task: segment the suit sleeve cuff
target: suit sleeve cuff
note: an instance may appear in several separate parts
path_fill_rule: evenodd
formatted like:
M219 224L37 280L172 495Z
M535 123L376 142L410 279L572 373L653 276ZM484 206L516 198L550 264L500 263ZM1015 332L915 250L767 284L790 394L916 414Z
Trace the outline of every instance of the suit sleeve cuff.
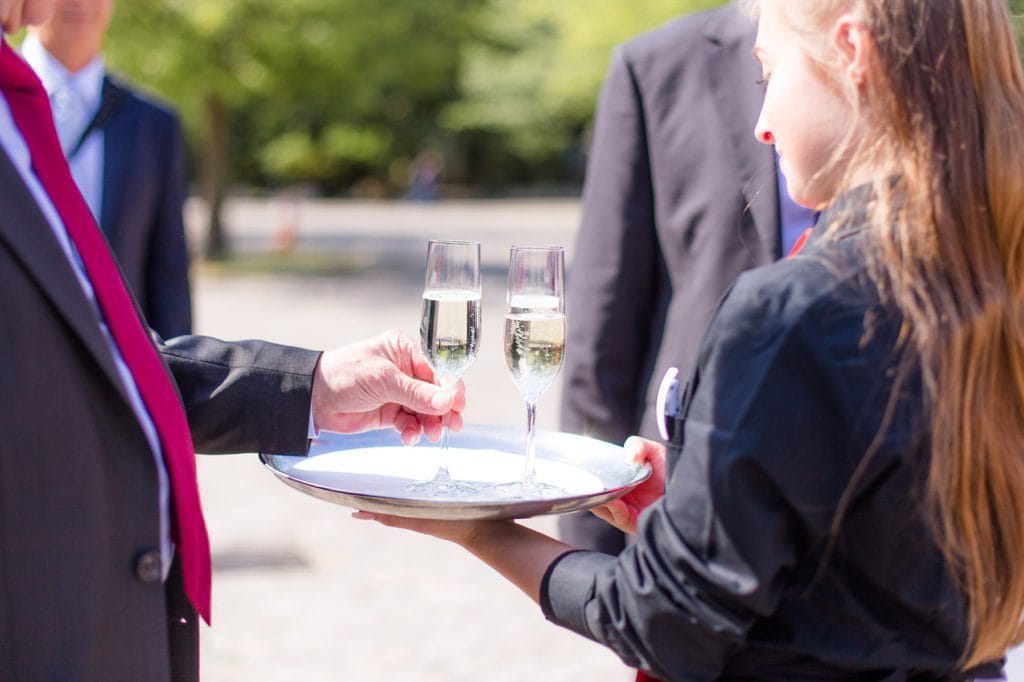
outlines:
M561 555L547 568L542 580L540 595L540 604L545 617L550 621L588 638L594 639L586 620L586 605L592 600L597 575L607 570L616 562L616 558L605 554L580 550L574 550Z

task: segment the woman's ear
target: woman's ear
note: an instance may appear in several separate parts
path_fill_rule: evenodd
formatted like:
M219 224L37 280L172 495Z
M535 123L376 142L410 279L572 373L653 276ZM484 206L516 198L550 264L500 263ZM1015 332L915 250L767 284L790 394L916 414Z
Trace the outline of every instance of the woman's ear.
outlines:
M863 19L853 14L843 14L836 22L833 34L835 44L845 59L846 64L845 73L852 83L858 87L863 85L867 76L869 62L875 48L873 39Z

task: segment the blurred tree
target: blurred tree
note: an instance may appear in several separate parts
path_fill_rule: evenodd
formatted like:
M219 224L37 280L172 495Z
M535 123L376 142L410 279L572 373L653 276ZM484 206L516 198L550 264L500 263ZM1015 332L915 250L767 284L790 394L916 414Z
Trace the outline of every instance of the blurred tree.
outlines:
M111 66L164 95L180 108L192 139L199 141L198 172L201 191L211 207L206 255L220 258L227 252L220 210L231 177L259 183L302 182L340 186L368 173L385 177L393 158L412 158L423 145L451 134L436 122L439 111L458 96L458 72L461 44L474 34L479 9L487 0L290 0L136 0L118 4L105 49Z
M1010 7L1016 20L1018 40L1018 45L1024 45L1024 18L1022 18L1022 13L1024 13L1024 0L1010 0Z
M495 0L489 5L478 40L466 46L462 83L464 98L452 104L444 113L442 121L455 131L507 138L508 151L531 166L553 164L554 174L565 173L564 163L576 161L565 152L580 147L582 134L589 126L597 94L614 45L676 16L721 5L723 0L564 0L554 3L544 0Z

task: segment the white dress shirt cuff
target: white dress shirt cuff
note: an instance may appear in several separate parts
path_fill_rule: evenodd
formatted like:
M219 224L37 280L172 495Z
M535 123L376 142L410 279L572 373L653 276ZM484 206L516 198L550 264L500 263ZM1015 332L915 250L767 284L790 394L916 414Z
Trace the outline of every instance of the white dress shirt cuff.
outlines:
M316 429L314 421L313 414L312 405L310 405L307 438L312 440L318 438L320 434L320 430Z

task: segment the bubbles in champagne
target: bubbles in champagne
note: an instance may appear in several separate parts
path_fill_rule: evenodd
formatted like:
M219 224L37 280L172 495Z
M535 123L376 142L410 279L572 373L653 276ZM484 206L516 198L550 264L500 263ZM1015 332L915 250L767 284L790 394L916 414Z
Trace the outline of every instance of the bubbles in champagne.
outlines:
M476 355L480 330L480 292L467 290L431 289L424 292L420 331L422 352L438 375L448 379L458 378L472 362Z
M509 311L505 318L504 341L506 361L517 387L527 400L535 402L550 385L560 370L563 361L566 330L565 315L560 312L558 298L550 296L517 296L510 301Z

